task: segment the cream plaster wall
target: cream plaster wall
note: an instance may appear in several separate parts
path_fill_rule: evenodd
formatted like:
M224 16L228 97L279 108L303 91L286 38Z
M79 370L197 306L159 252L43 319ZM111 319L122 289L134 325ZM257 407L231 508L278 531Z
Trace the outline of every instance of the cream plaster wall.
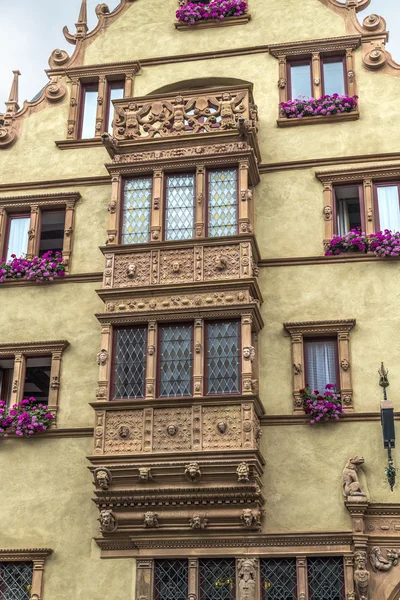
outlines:
M93 487L85 456L91 452L92 442L90 438L27 439L7 440L0 445L0 470L2 474L2 526L0 534L0 548L52 548L55 552L46 560L44 600L59 600L69 598L97 600L134 600L135 561L131 559L112 561L100 560L98 547L91 539L99 534L97 509L91 500Z
M397 396L400 389L400 371L396 368L400 361L400 340L397 333L400 329L400 316L397 309L400 299L400 265L398 261L380 262L328 264L304 266L263 268L260 272L260 284L264 298L262 309L265 326L259 337L260 385L260 395L267 412L271 414L288 414L292 412L291 359L291 342L283 327L283 322L348 319L354 318L358 321L350 334L351 360L355 410L359 412L378 411L382 395L378 383L377 371L382 360L390 371L390 383L389 394L397 404Z
M66 339L70 344L63 354L59 400L58 427L93 427L93 411L88 403L95 400L95 394L98 371L96 356L100 349L100 326L94 314L102 311L104 305L94 291L99 286L94 283L63 283L28 287L0 287L0 303L3 317L0 321L0 338L2 343L55 340Z

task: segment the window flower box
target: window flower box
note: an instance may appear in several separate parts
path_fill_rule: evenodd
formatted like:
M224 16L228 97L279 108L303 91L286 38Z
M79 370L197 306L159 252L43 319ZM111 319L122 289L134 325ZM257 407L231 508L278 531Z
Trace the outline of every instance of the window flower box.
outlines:
M344 413L341 402L341 397L340 392L337 392L335 384L327 384L325 387L325 391L322 396L318 390L311 391L308 387L300 390L300 395L303 401L303 407L304 411L310 418L310 424L314 424L323 421L338 420L340 416Z
M176 17L178 21L175 25L176 29L206 28L213 26L222 26L235 25L247 23L250 19L247 2L243 0L212 0L209 2L188 2L182 5L176 12Z
M357 104L358 96L351 96L335 94L322 96L318 99L310 98L298 98L280 103L279 108L280 116L277 122L280 127L295 125L302 125L332 121L354 120L359 118L358 103Z
M325 256L339 255L344 253L359 252L365 253L372 252L378 257L385 258L398 258L400 255L400 233L388 230L380 231L367 237L365 233L361 232L357 229L353 229L342 236L334 236L326 245Z
M35 398L31 397L13 405L12 409L7 409L4 401L0 399L0 437L8 437L8 433L13 433L20 437L30 437L39 433L46 431L50 426L54 417L48 410L46 406L37 402Z
M0 283L10 280L18 280L42 282L47 281L52 281L57 278L65 276L65 267L62 256L60 252L56 252L54 256L50 250L41 257L36 256L31 259L21 257L17 258L14 254L9 261L2 259L0 263Z

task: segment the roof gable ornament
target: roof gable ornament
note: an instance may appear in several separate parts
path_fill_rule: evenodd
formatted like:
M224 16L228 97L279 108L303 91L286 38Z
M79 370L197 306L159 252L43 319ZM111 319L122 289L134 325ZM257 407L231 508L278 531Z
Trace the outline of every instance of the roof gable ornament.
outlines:
M13 71L14 76L8 101L5 103L6 107L6 112L0 116L0 149L9 147L15 142L17 135L15 117L16 113L19 111L18 96L18 79L21 74L18 70Z
M85 38L87 33L89 29L87 23L87 0L82 0L79 14L77 23L75 24L76 30L75 34L71 34L67 26L64 26L63 31L64 36L68 42L72 44L76 44L77 40Z
M8 102L4 103L6 104L7 113L14 113L18 112L19 108L18 99L18 79L21 74L19 70L14 70L12 75L14 75L12 84L9 97Z

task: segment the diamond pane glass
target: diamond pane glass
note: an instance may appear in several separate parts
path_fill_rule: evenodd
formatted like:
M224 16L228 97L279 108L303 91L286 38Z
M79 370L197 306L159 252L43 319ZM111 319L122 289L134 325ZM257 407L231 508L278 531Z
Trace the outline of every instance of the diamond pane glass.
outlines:
M344 587L344 570L343 559L339 557L331 557L327 558L319 557L307 558L308 581L309 595L309 600L344 600L345 596Z
M130 328L128 329L121 329L116 331L116 342L114 362L113 399L132 398L144 397L145 372L146 364L146 349L147 331L143 328Z
M160 327L161 343L160 370L160 397L179 396L190 396L192 391L193 330L192 325L170 325Z
M213 237L235 235L237 234L237 170L222 170L220 171L210 171L208 174L208 212L209 216L208 231L208 236Z
M122 235L121 240L122 244L131 244L148 242L150 238L150 220L152 189L152 177L146 177L144 178L136 178L125 181L124 194L124 207L123 214Z
M154 600L187 600L188 596L188 564L186 560L156 560L154 564Z
M195 176L191 174L183 174L181 175L167 176L166 181L166 240L174 240L189 239L193 237L194 225L194 209L195 187Z
M221 321L223 322L207 323L207 390L208 394L219 394L239 392L239 378L240 364L239 341L239 321Z
M296 600L297 596L296 583L296 559L283 559L260 559L260 566L261 600Z
M235 598L235 559L205 559L199 561L199 576L200 600L231 600Z
M33 570L33 563L24 563L0 563L0 596L1 600L29 600L31 596L30 591L32 582Z

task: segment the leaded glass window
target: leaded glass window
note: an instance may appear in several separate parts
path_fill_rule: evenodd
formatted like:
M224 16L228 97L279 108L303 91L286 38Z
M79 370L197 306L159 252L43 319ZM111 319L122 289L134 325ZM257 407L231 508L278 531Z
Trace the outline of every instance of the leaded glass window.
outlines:
M192 393L192 372L193 350L193 327L190 325L167 325L160 327L161 348L160 359L160 389L159 393L160 397L181 396L190 396Z
M189 239L193 237L194 227L195 184L195 174L179 174L177 175L168 175L166 178L166 240L176 240Z
M188 565L187 560L156 560L154 564L154 600L187 600L188 596Z
M208 176L208 233L209 237L215 237L233 235L237 234L237 169L229 170L209 171Z
M15 563L9 562L0 563L0 596L1 600L29 600L31 596L30 592L31 588L33 572L33 562L19 562Z
M235 578L235 559L204 559L199 561L199 582L200 600L230 600L235 599L235 589L236 585Z
M152 192L152 177L144 177L126 180L124 188L124 198L123 217L121 239L121 244L128 244L145 243L149 241L150 237L150 220Z
M343 559L340 557L331 557L327 558L321 557L307 558L308 584L309 600L344 600L345 596L344 587L344 570Z
M206 330L206 344L207 350L206 357L207 379L207 393L212 394L239 393L240 362L239 341L239 321L208 322Z
M297 596L296 581L296 559L287 558L271 559L260 559L260 566L261 600L296 600Z
M147 332L145 328L141 327L118 329L115 333L116 338L114 362L113 392L112 399L135 398L139 398L144 397L145 374L146 364L146 350Z

